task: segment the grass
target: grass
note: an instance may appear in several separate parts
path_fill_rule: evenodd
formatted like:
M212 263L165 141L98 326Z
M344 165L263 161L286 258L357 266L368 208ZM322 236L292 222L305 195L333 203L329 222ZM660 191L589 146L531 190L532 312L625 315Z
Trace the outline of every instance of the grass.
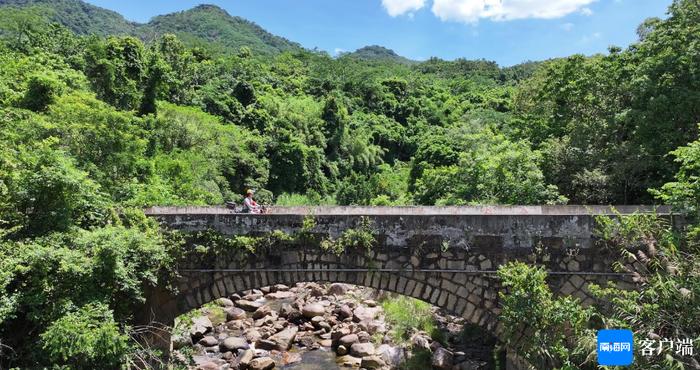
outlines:
M390 334L395 342L405 344L409 341L411 334L416 331L423 331L427 333L435 340L439 342L443 342L443 336L434 319L430 304L416 299L404 296L390 297L382 301L381 304L385 313L386 320L392 327Z

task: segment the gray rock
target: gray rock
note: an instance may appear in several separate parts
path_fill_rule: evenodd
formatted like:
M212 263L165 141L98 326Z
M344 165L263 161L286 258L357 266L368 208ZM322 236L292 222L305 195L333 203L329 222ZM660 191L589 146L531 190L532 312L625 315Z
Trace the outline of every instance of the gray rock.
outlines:
M267 370L272 369L275 367L275 363L273 359L269 357L261 357L259 358L254 359L248 364L248 369L253 370Z
M246 317L246 312L243 310L239 308L235 307L228 307L224 309L224 310L227 316L227 321L245 319Z
M334 283L329 286L329 287L327 291L327 294L332 295L336 295L336 296L340 295L344 295L348 293L349 288L346 284L338 283Z
M218 298L216 301L216 302L219 306L226 307L232 307L234 304L232 300L227 298Z
M296 294L292 292L288 291L279 291L271 293L265 295L265 298L270 299L277 300L288 299L296 297Z
M200 316L192 319L192 324L189 330L189 334L190 334L192 338L197 340L202 338L205 334L213 330L213 325L210 319L206 316Z
M342 320L353 316L353 312L352 310L349 306L345 305L344 305L339 308L338 313L339 318Z
M453 363L453 354L449 351L442 347L438 347L433 354L431 363L434 369L444 370L448 370L452 369Z
M236 306L237 306L246 311L250 311L251 312L255 311L262 306L262 303L257 302L244 299L242 299L235 302Z
M393 368L398 368L400 364L404 362L406 358L405 349L398 347L394 347L390 345L386 344L382 344L377 348L376 352L384 361L388 365Z
M416 334L411 338L411 342L414 348L429 350L430 348L430 342L428 338L421 334Z
M376 307L368 308L370 307L359 306L353 311L354 315L354 320L358 322L366 321L368 322L376 319L379 314L382 310L381 307Z
M376 307L377 305L376 301L367 299L369 300L365 300L363 303L369 307L372 308Z
M348 348L355 343L359 341L359 337L355 334L349 334L342 337L338 340L339 345L342 345Z
M275 334L267 339L275 345L272 349L280 351L286 351L290 348L295 337L298 332L298 328L295 326L290 326L276 334Z
M288 291L289 289L290 288L286 285L282 284L277 284L271 287L272 289L271 291L273 292Z
M271 314L272 312L271 308L269 306L265 305L264 305L255 310L255 311L252 316L254 320L255 319L260 319Z
M239 366L243 369L245 369L250 363L253 360L255 352L251 349L246 349L238 358L238 363L242 366Z
M218 364L212 361L208 361L197 366L196 369L197 370L219 370L219 368L220 368Z
M249 346L245 338L235 337L229 337L224 340L220 345L220 352L232 352L236 353L240 349L248 350Z
M378 369L383 367L387 365L386 364L379 356L373 356L366 356L362 358L361 364L361 368L368 369Z
M351 367L356 368L361 366L362 360L361 358L357 358L349 355L346 355L336 358L336 362L339 366L344 367Z
M373 343L353 343L350 348L350 354L357 357L362 357L371 356L375 354L375 349Z
M316 316L321 316L325 314L325 308L321 305L317 303L311 303L305 305L302 310L302 314L306 317L310 319Z
M253 328L252 328L245 331L244 334L245 337L248 342L254 343L261 339L262 335L257 329Z
M204 337L198 341L199 344L203 346L208 347L214 346L218 344L218 339L212 336L206 336Z

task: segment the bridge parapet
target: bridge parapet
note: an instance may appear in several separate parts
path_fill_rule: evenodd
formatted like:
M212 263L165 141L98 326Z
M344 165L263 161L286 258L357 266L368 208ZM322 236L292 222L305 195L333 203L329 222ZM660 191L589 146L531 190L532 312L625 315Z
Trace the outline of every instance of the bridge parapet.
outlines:
M612 271L612 263L619 257L618 252L596 246L596 216L653 212L664 217L672 216L668 208L636 207L585 207L560 206L500 207L274 207L268 215L239 214L222 207L156 207L146 210L146 215L156 218L166 227L188 233L207 231L233 236L263 236L278 231L292 236L302 231L306 217L313 217L313 227L304 231L318 238L338 239L347 231L369 222L376 244L370 250L355 248L336 253L302 242L277 245L246 255L224 253L180 261L178 281L172 282L179 290L174 295L163 290L155 291L147 302L147 316L172 318L220 297L263 286L311 281L343 282L394 292L426 301L482 327L498 336L501 331L498 324L500 283L495 274L499 266L512 261L539 262L550 272L549 285L556 294L578 297L585 305L595 301L588 290L588 283L602 284L612 280L622 285L633 286L627 276Z

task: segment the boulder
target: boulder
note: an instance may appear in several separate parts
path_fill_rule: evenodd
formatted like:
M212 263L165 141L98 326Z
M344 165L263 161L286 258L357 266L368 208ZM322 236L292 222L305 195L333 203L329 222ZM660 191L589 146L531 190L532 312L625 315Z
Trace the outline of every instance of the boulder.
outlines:
M212 331L213 325L210 319L206 316L200 316L192 319L192 324L189 330L189 334L190 334L192 338L197 340L202 338L205 334Z
M334 283L329 286L329 287L327 291L327 294L332 295L346 295L349 289L348 285L340 283Z
M382 310L381 307L370 307L358 306L353 312L354 316L354 320L357 322L367 321L368 322L376 319L379 314Z
M244 299L242 299L235 302L236 306L237 306L246 311L250 311L251 312L255 311L263 305L262 303Z
M351 308L349 306L345 305L344 305L340 307L338 311L338 317L342 320L353 316L353 312Z
M234 306L234 304L232 300L227 298L219 298L215 301L219 306L226 307L230 307Z
M289 289L290 288L286 285L282 284L277 284L271 287L271 291L274 292L288 291Z
M342 337L338 340L338 344L341 345L345 346L347 348L359 341L358 335L354 334L349 334Z
M273 348L269 348L270 350L273 349L280 351L286 351L290 348L295 337L298 332L298 328L295 326L291 326L286 328L278 333L271 336L267 340L272 343ZM268 348L261 347L260 348L266 349Z
M206 336L204 337L198 341L199 344L205 347L209 347L214 346L218 344L218 339L213 336Z
M250 328L252 329L249 329L244 332L244 336L247 341L253 343L258 341L262 336L260 332L256 329L254 328Z
M305 305L302 310L302 313L305 317L310 319L317 316L323 316L325 313L325 308L321 305L317 303L311 303Z
M238 358L238 363L240 364L240 368L243 369L247 368L247 367L253 359L255 354L254 350L250 349L246 349Z
M246 312L243 310L239 308L235 307L228 307L224 309L224 310L227 316L227 321L245 319L246 317Z
M347 355L348 351L347 347L343 345L339 345L337 348L336 353L341 356L346 355Z
M220 345L220 352L232 352L236 353L240 349L247 350L249 347L248 343L245 338L237 337L227 337Z
M350 354L357 357L362 357L371 356L375 354L375 349L373 343L354 343L350 348Z
M296 294L292 292L288 291L279 291L271 293L270 293L264 296L268 299L277 300L288 299L296 297Z
M248 364L248 369L253 370L267 370L272 369L275 367L275 363L273 359L269 357L261 357L259 358L254 359Z
M416 334L411 338L411 342L414 348L422 349L426 350L430 350L430 340L425 336L421 334Z
M383 359L386 364L392 368L398 368L400 364L404 362L406 358L405 351L403 348L398 347L394 347L390 345L386 344L382 344L377 348L376 353Z
M378 356L366 356L362 358L361 363L361 368L368 369L378 369L383 367L386 366L385 362Z
M336 362L339 366L344 367L349 367L356 368L360 367L361 363L362 363L362 359L348 355L343 355L345 356L337 357Z
M197 370L219 370L220 366L216 363L212 361L208 361L197 366L196 369Z
M253 319L260 319L271 314L272 312L271 308L267 305L263 305L254 311L253 316L252 314Z
M433 354L431 363L434 369L444 370L448 370L452 369L453 363L453 354L449 351L442 347L438 347Z

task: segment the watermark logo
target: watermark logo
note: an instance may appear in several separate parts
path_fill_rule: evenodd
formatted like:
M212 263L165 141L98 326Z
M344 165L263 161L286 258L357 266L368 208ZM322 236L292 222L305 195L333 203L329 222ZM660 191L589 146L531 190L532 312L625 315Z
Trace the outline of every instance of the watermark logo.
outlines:
M602 330L598 331L597 340L597 344L598 364L605 366L625 366L633 364L633 334L631 330L623 329L617 329L613 330Z

